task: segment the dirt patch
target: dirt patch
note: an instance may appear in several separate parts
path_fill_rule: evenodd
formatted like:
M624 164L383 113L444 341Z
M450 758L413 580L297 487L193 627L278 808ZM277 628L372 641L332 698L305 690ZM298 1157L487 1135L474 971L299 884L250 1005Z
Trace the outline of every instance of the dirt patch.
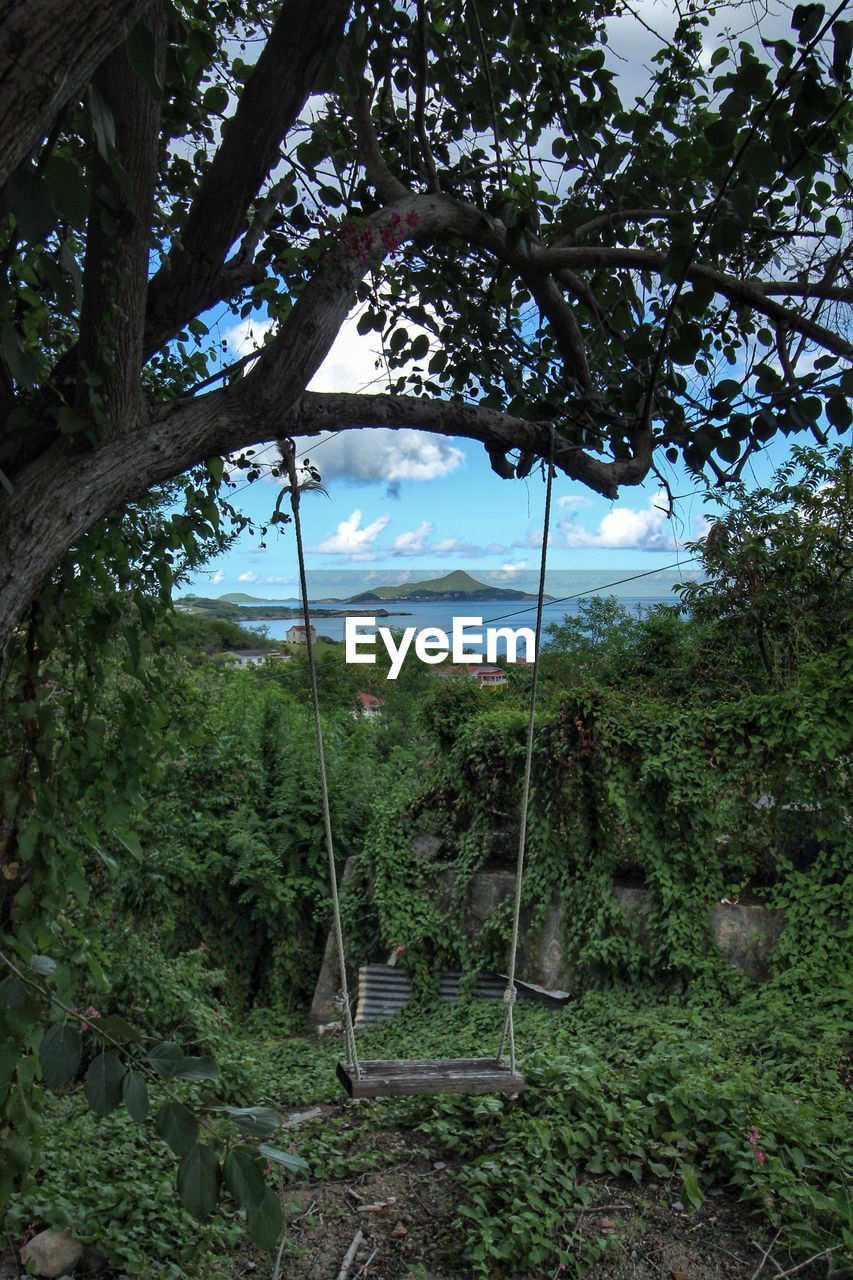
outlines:
M406 1152L404 1135L393 1135L399 1143L399 1162L348 1181L319 1182L289 1189L283 1197L288 1236L282 1273L289 1280L334 1280L358 1230L364 1234L349 1280L471 1280L472 1272L454 1257L458 1189L450 1165ZM580 1274L591 1280L751 1280L770 1241L765 1228L736 1201L726 1195L710 1196L698 1210L685 1207L667 1188L656 1183L638 1185L600 1181L595 1205L567 1219L565 1240L574 1263L564 1270L551 1267L513 1275L512 1280L553 1280ZM268 1280L272 1273L274 1258L252 1251L241 1258L233 1273ZM779 1272L770 1258L763 1269L768 1279ZM494 1276L510 1280L508 1273L495 1271ZM825 1276L825 1263L813 1275ZM802 1271L797 1280L807 1280L809 1271Z
M456 1207L455 1185L447 1164L411 1154L402 1138L399 1142L399 1161L376 1171L342 1181L321 1182L290 1188L283 1195L286 1238L282 1276L334 1280L357 1233L362 1231L362 1240L350 1273L352 1280L465 1280L469 1272L452 1268L447 1257ZM274 1258L252 1251L235 1270L234 1275L250 1274L264 1280L272 1274ZM392 1157L394 1153L386 1148L384 1155Z
M579 1216L576 1226L576 1241L599 1241L607 1252L586 1271L590 1280L751 1280L762 1258L761 1249L769 1244L765 1228L736 1201L724 1195L709 1197L698 1210L689 1208L659 1184L608 1186L609 1196L600 1196L597 1209ZM768 1278L776 1273L768 1261Z

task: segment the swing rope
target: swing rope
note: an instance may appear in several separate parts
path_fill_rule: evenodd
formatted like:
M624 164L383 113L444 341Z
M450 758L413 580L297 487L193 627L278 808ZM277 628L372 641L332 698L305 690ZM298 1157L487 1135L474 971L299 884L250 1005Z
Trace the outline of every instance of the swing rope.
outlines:
M332 900L335 940L338 956L340 980L340 997L343 1008L343 1019L349 1065L357 1079L361 1076L348 989L343 933L330 811L330 806L323 738L309 608L307 584L300 516L300 492L297 478L295 445L291 439L284 439L279 444L290 481L290 499L294 523L300 581L302 611L306 637L308 668L322 797L322 811Z
M508 980L504 995L506 1010L497 1056L499 1062L506 1063L505 1051L508 1047L508 1062L512 1074L516 1072L515 1037L513 1011L516 997L515 980L520 921L532 763L538 684L540 645L551 506L555 433L553 424L550 431L545 503L535 631L535 657L532 675L520 818L512 934L510 948Z

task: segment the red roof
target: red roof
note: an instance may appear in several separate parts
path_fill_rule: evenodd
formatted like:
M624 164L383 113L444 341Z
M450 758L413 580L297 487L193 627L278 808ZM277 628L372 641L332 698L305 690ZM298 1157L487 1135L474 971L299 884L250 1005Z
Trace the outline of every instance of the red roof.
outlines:
M363 692L358 692L355 697L365 709L377 707L381 707L383 704L382 700L371 694Z
M303 633L306 629L304 625L298 624L294 624L289 630L303 631ZM312 623L311 628L311 632L316 631Z

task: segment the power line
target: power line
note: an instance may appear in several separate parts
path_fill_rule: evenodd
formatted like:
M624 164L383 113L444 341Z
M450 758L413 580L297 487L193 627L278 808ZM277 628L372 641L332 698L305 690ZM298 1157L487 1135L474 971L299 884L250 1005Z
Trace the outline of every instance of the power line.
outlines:
M699 556L690 556L685 560L625 577L613 582L586 589L568 596L551 600L547 603L556 605L569 602L587 595L602 591L610 587L627 583L673 569L681 568L684 563L689 563L697 561ZM484 624L489 624L531 612L530 607L483 620Z

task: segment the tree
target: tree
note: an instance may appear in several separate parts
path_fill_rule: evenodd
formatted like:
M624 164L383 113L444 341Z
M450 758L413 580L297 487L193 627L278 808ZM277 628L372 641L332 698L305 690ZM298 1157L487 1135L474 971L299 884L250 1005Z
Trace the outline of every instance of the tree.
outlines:
M351 427L411 427L479 439L502 477L523 476L553 448L555 466L606 496L640 481L666 457L724 480L775 434L846 428L851 422L844 307L853 297L844 237L851 205L844 170L853 23L815 3L796 6L791 39L727 36L702 71L699 57L714 8L695 0L654 56L655 70L644 102L623 104L606 57L608 25L623 9L615 0L525 0L514 7L385 0L225 0L113 4L50 0L25 59L17 55L24 4L14 4L0 29L4 65L0 333L0 655L44 580L86 531L120 505L193 466L272 439ZM360 330L381 332L390 382L387 395L319 394L306 390L350 310L361 303ZM239 360L221 380L210 373L216 349L208 313L219 305L245 317L263 310L276 326L254 366Z

